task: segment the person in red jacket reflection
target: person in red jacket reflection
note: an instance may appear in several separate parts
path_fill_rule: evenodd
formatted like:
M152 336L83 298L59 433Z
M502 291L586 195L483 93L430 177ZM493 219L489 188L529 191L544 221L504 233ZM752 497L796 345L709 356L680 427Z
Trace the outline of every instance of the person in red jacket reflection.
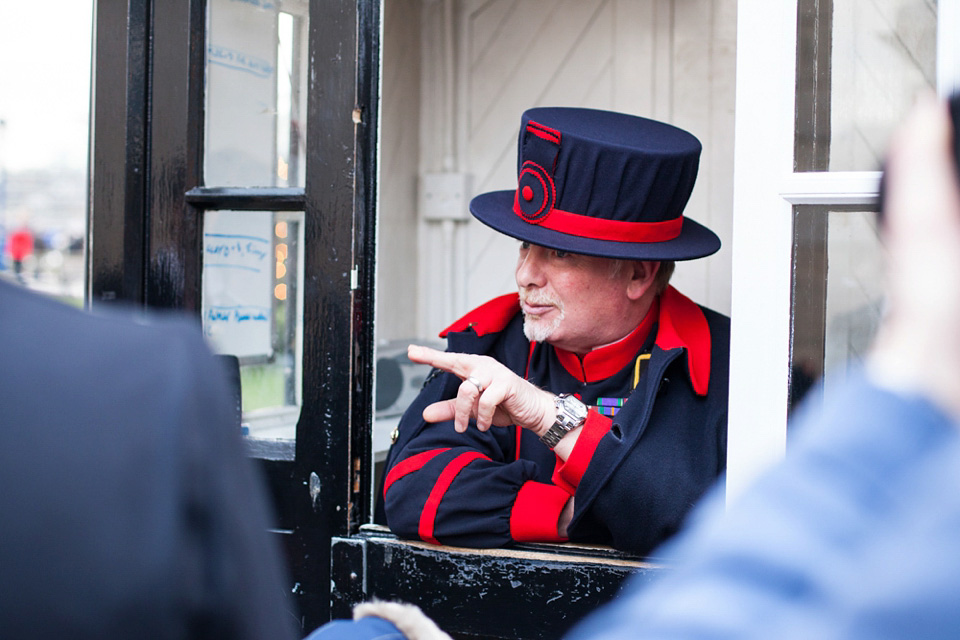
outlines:
M30 229L24 225L9 234L7 240L7 250L10 256L12 263L14 272L18 280L23 281L23 263L25 259L32 255L34 246L34 236Z

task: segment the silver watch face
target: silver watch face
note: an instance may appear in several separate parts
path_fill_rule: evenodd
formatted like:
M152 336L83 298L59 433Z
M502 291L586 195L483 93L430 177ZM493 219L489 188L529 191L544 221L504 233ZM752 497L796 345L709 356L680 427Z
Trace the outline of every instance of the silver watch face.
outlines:
M541 436L540 440L550 448L554 448L567 432L583 424L587 415L587 407L576 398L568 394L562 394L555 399L556 413L557 413L555 422L546 433Z
M587 415L587 408L585 404L572 395L565 395L559 397L557 405L558 416L557 417L558 422L562 422L566 426L571 429L582 424L585 420Z

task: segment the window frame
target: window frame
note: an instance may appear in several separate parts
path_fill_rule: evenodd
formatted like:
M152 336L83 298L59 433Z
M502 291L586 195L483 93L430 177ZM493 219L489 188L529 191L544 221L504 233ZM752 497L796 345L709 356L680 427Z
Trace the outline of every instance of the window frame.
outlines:
M760 474L785 455L790 371L793 208L798 205L876 207L881 174L877 171L797 172L794 167L797 88L796 84L798 0L776 3L754 0L738 4L737 85L735 128L731 359L726 492L729 504ZM960 0L938 0L937 73L938 94L946 95L960 87Z
M218 208L305 212L304 274L303 400L293 459L258 458L276 506L275 532L288 554L291 590L305 631L330 619L330 537L355 532L370 511L370 432L373 398L357 390L372 389L374 252L370 249L375 232L377 114L379 94L379 0L310 0L309 60L323 61L322 73L309 74L307 126L306 188L263 189L203 187L202 172L206 7L205 0L168 0L160 10L151 0L133 0L128 3L98 3L94 21L94 76L91 117L90 207L88 213L88 299L94 308L120 303L134 308L178 310L201 318L202 211Z

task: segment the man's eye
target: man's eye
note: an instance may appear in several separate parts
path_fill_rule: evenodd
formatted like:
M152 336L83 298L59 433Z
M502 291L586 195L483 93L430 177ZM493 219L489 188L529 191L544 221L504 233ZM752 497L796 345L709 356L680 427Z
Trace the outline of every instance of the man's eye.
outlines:
M555 250L554 252L557 258L564 258L568 256L569 252L561 250Z
M520 248L523 250L528 250L531 246L529 242L523 240L520 244Z

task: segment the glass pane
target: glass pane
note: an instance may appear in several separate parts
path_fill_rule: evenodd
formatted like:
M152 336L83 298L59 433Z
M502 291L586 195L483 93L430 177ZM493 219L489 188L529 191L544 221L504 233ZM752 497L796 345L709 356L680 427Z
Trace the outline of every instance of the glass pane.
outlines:
M225 211L208 211L204 218L202 297L203 332L216 353L235 356L239 359L244 430L252 437L273 440L293 440L301 402L302 376L302 346L303 212Z
M918 92L936 87L937 0L801 0L799 4L797 68L797 117L796 166L798 171L853 171L878 169L892 129L906 113Z
M307 0L211 0L209 4L206 66L205 185L217 186L304 187L304 175L307 68Z
M795 207L794 223L793 281L791 319L791 407L817 386L819 379L826 374L828 380L839 381L850 367L860 363L876 331L883 308L882 274L883 255L874 212L822 207Z
M828 268L826 297L824 371L829 375L840 375L852 365L860 363L877 329L883 305L882 275L883 253L877 228L876 215L872 212L851 212L836 211L828 213Z
M84 303L84 249L86 233L88 138L93 0L56 0L49 2L0 2L0 96L0 279L18 283L80 308ZM36 46L39 33L56 46Z

